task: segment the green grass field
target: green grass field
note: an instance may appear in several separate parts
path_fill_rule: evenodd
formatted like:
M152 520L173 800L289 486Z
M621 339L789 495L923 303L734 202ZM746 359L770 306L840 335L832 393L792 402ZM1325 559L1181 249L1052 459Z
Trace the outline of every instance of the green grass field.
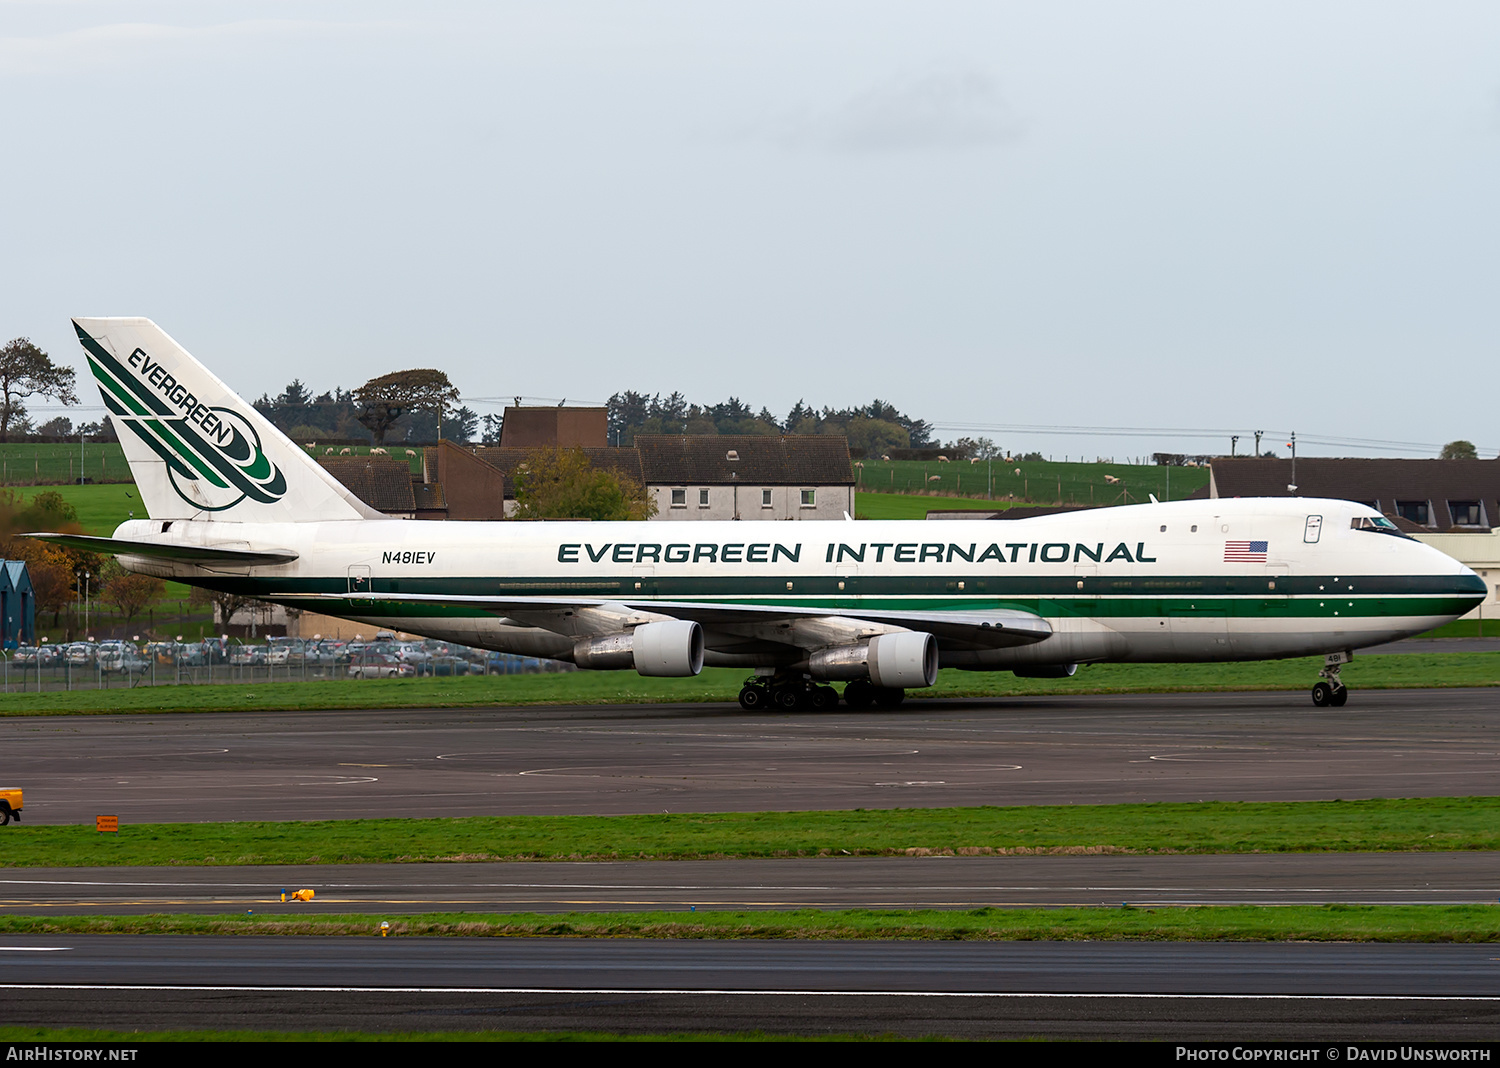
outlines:
M1150 465L1035 461L987 462L887 461L865 459L855 470L857 491L890 494L936 493L953 496L1046 504L1064 503L1101 505L1146 502L1153 493L1160 500L1179 500L1208 485L1209 469ZM1107 482L1105 475L1119 480L1115 483Z
M25 442L0 444L0 486L30 486L36 484L60 484L76 482L80 473L94 482L118 482L131 480L121 447L116 443L85 443L82 447L76 441L70 444L64 443L48 444Z
M14 490L23 501L30 501L40 492L56 492L77 510L80 523L88 535L110 536L119 524L130 518L147 518L134 483L21 487Z
M11 675L12 692L0 693L0 716L231 711L470 707L575 704L733 702L747 673L736 669L710 668L693 678L644 678L630 671L583 671L551 674L367 680L324 680L226 685L164 685L65 692L23 692L23 676ZM1071 679L1020 679L1008 672L943 671L933 688L908 691L908 702L937 698L1004 698L1043 695L1241 691L1308 691L1316 679L1321 657L1233 664L1085 665ZM1492 653L1438 653L1356 657L1341 676L1352 689L1350 706L1332 714L1357 715L1360 690L1446 686L1500 686L1500 658ZM1288 694L1288 706L1300 708L1307 700L1305 694Z
M852 939L910 939L956 941L1185 941L1189 940L1486 943L1500 940L1500 911L1491 905L1437 906L1245 906L1135 907L1125 904L1111 907L987 908L960 910L885 910L673 911L537 914L438 913L389 916L390 937L522 937L841 940ZM321 914L294 916L289 909L278 914L197 916L189 915L117 916L0 917L0 934L82 935L89 934L375 937L381 917Z
M960 509L987 512L1009 508L1012 502L965 498L934 496L922 494L903 494L856 492L856 518L871 520L926 520L928 510Z
M679 860L775 857L1064 855L1110 853L1154 855L1165 854L1494 850L1500 847L1500 797L1390 799L1320 802L1221 802L732 813L684 813L611 816L533 816L122 825L117 834L100 834L91 826L13 824L0 830L0 867L338 864L529 860Z

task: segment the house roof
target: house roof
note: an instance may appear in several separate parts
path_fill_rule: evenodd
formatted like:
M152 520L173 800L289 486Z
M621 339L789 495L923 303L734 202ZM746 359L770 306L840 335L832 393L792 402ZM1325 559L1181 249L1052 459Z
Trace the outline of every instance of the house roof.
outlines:
M1403 511L1402 504L1428 504L1427 526L1413 524L1411 530L1444 530L1456 527L1452 506L1458 502L1480 502L1480 524L1465 524L1458 529L1477 530L1500 524L1500 460L1434 460L1301 458L1296 461L1296 491L1287 489L1292 480L1292 462L1288 459L1240 458L1212 461L1210 491L1213 497L1292 496L1334 498L1370 504L1383 513L1395 516Z
M368 505L384 513L413 513L416 508L410 465L406 460L380 456L351 456L317 456L318 462L336 479Z
M638 435L634 439L646 485L780 485L803 486L852 485L855 481L846 438L832 435L800 436L694 436Z

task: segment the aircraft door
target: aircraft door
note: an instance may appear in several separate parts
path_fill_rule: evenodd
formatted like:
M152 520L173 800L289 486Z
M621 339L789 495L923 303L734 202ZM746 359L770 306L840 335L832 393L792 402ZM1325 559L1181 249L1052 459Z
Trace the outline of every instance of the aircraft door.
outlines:
M653 565L637 565L632 568L632 577L627 586L621 591L628 597L654 597L657 593L657 587Z
M845 562L837 565L835 579L835 596L839 604L851 606L857 604L859 592L859 569L857 565Z
M1167 608L1167 618L1171 633L1173 653L1184 661L1221 660L1229 648L1229 622L1222 602L1215 603L1204 599L1196 600L1184 599Z
M369 565L350 565L347 572L347 591L352 594L364 594L371 592L371 583L370 579L371 571Z

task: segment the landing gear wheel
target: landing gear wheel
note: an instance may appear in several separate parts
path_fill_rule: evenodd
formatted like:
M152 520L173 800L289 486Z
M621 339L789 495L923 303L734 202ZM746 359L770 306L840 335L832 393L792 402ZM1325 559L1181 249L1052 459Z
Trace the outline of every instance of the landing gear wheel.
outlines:
M896 688L876 688L874 701L881 708L894 708L898 706L904 701L905 693L904 689Z
M828 686L818 686L810 689L807 696L810 707L816 711L827 711L837 707L839 697L836 690Z
M1325 655L1325 664L1319 675L1322 680L1313 687L1312 694L1313 704L1318 707L1343 707L1348 701L1348 689L1340 679L1341 668L1352 660L1352 654L1344 652Z
M743 710L752 711L763 709L770 701L770 695L764 687L755 685L746 685L741 690L738 697L739 703Z
M800 688L795 686L786 686L773 691L773 699L776 706L785 711L792 712L800 710L804 703L803 694Z
M853 680L846 685L843 694L843 699L847 706L853 709L867 709L874 703L875 688L865 680Z

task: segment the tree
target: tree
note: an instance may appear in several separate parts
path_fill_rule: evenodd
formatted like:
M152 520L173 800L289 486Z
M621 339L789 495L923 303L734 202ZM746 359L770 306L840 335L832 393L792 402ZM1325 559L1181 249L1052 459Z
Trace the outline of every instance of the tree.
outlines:
M313 402L312 392L298 379L294 379L272 403L282 406L305 406Z
M1445 444L1441 452L1440 458L1445 460L1454 459L1478 459L1477 448L1469 441L1460 439Z
M513 473L518 505L517 517L524 519L646 520L656 513L656 506L643 487L629 478L604 468L594 468L582 448L533 451Z
M264 604L257 599L246 595L209 589L194 586L189 595L189 604L196 607L211 605L215 608L215 622L226 627L231 623L233 616L246 607Z
M480 420L480 416L466 405L458 409L449 419L443 428L451 440L466 444L472 442L478 433Z
M65 439L73 436L73 427L71 419L65 416L57 416L36 428L37 435L46 438L61 438Z
M431 368L395 372L372 379L352 392L353 400L361 412L358 417L359 422L372 432L377 444L383 444L385 435L402 415L412 410L437 412L447 405L458 402L460 394L444 373Z
M133 619L142 609L162 595L166 586L161 578L128 572L113 559L105 563L101 576L103 580L98 593L99 600L117 608L127 621Z
M74 369L56 366L47 354L25 337L14 339L0 348L0 442L8 442L12 427L26 418L25 399L35 395L54 398L65 404L79 403L74 392L75 373Z

